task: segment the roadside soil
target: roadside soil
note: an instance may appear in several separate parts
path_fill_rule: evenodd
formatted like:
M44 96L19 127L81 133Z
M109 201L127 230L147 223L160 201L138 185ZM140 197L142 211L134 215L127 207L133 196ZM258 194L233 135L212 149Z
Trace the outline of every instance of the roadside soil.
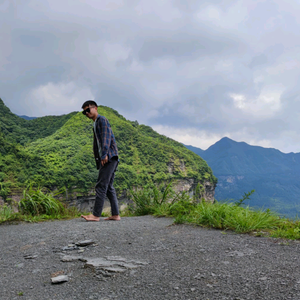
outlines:
M61 299L118 299L122 300L129 299L199 299L203 300L222 299L271 299L300 299L300 277L299 242L250 236L186 225L172 225L173 220L169 218L155 218L150 216L122 218L121 222L111 221L87 222L80 218L66 221L58 221L30 224L0 225L0 300L22 299L26 300ZM102 276L96 269L85 267L85 262L78 260L63 263L61 259L64 255L81 256L88 258L122 257L129 261L145 262L136 268L129 267L125 272ZM63 248L82 240L93 240L96 244L85 246L82 250L76 249L63 250ZM68 281L60 284L51 284L51 278L57 275L68 275Z

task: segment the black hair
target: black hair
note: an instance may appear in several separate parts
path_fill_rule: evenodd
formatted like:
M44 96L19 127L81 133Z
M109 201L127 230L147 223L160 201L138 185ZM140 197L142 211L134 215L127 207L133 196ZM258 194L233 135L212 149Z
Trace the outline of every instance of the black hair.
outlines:
M97 103L95 101L91 100L88 100L84 102L82 106L82 109L87 106L91 106L89 105L93 106L98 107Z

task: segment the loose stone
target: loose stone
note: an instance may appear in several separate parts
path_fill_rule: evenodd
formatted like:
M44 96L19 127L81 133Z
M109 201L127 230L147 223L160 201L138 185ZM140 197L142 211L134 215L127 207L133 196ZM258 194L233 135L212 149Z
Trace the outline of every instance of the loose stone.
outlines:
M62 248L62 251L67 251L76 250L79 248L75 245L70 247L68 246L66 246Z
M93 240L83 240L85 241L80 241L76 243L76 245L82 247L83 246L87 246L95 243L94 242Z
M59 276L51 278L52 283L55 284L66 282L68 281L68 276L66 275L59 275Z
M66 255L65 257L64 255L61 259L62 262L71 262L76 261L82 259L82 257L80 256L71 256Z
M38 257L38 255L25 255L24 258L27 259L34 259Z

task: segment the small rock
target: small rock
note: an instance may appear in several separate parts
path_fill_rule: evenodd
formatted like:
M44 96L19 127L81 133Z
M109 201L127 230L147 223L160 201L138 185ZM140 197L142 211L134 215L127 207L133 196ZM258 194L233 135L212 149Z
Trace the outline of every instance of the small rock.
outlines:
M59 276L51 278L52 283L55 284L66 282L68 281L68 276L66 275L59 275Z
M83 257L79 256L71 256L65 255L67 256L63 256L61 259L62 262L72 262L78 260L79 260Z
M62 248L62 251L69 251L78 249L78 247L76 246L68 247L70 246L66 246Z
M126 269L119 267L103 267L103 269L109 272L118 273L122 273L126 271Z
M94 244L94 241L92 240L83 240L85 241L80 241L75 244L78 246L86 246L92 244Z
M196 288L191 288L192 293L193 292L196 291Z
M24 258L27 259L34 259L38 257L38 255L25 255Z
M267 280L267 277L263 277L259 278L259 280L263 281Z

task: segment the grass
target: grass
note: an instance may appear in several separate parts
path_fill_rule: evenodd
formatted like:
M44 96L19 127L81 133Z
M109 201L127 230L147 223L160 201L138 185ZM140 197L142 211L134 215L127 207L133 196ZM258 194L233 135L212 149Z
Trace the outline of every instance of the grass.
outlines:
M9 206L5 204L1 207L0 208L0 223L11 220L11 219L14 214L14 213L13 209Z
M248 207L242 208L244 207L237 206L231 203L221 203L217 202L213 204L203 201L195 206L191 212L183 217L179 213L179 219L189 223L225 230L233 230L239 233L247 233L259 230L274 229L278 223L278 217L270 212L258 211L254 211ZM175 223L178 218L178 216L176 216Z
M223 230L230 230L240 233L250 233L260 236L268 236L276 238L293 239L300 239L300 219L292 220L285 218L281 218L276 214L268 210L255 210L247 206L243 208L243 203L245 199L249 200L249 197L254 191L244 195L241 200L234 203L223 203L219 202L211 203L203 200L199 201L185 192L176 193L172 188L172 183L165 186L149 186L143 189L131 190L130 195L132 202L125 211L122 212L122 216L138 216L150 214L159 217L173 217L176 224L190 224ZM46 194L39 189L35 190L30 187L23 192L23 198L19 203L19 212L15 212L12 207L6 204L0 207L0 223L20 221L33 222L38 222L59 219L68 219L79 217L81 213L75 208L68 208L50 194Z
M230 230L239 233L250 233L259 236L266 236L289 239L300 239L300 220L292 220L284 218L269 210L255 210L247 206L243 207L243 202L248 199L254 191L245 194L240 200L235 203L231 203L227 202L223 203L215 201L215 203L206 202L203 198L199 203L198 201L184 192L176 194L172 189L171 185L164 187L150 187L136 191L131 191L131 196L132 204L127 211L127 215L140 215L151 214L158 217L164 216L174 218L176 224L192 224L204 227L214 228L222 230Z
M156 208L164 206L170 198L174 197L174 192L171 186L171 182L167 186L161 185L162 186L151 185L143 189L137 189L136 191L132 190L130 191L130 195L132 198L134 205L129 206L128 213L134 215L143 215L154 214Z
M18 212L15 212L12 207L7 205L3 205L0 209L0 224L2 223L22 221L31 222L38 222L50 220L61 219L69 219L80 216L80 212L74 207L68 208L62 203L58 200L53 197L50 193L46 194L40 189L35 190L31 187L23 191L23 198L18 204Z

